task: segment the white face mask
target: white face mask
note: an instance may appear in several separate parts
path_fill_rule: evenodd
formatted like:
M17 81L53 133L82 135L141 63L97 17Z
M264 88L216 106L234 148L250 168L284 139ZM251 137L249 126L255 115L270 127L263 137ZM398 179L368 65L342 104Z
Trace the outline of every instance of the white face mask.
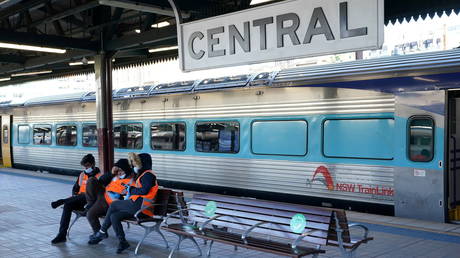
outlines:
M124 179L126 176L126 174L124 174L118 177L121 179Z
M139 168L138 167L134 167L133 169L136 174L139 172Z
M90 167L90 168L84 170L84 171L86 174L90 174L93 170L94 169Z

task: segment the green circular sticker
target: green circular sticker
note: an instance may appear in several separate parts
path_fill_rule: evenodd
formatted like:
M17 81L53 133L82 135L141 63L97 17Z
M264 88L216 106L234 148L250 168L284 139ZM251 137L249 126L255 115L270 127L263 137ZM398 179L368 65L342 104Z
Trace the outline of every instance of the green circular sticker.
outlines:
M306 220L305 216L301 214L296 214L291 218L290 225L291 230L295 233L302 233L304 230L307 223Z
M217 205L215 201L210 201L206 204L205 211L205 215L209 217L210 217L214 216L217 208Z

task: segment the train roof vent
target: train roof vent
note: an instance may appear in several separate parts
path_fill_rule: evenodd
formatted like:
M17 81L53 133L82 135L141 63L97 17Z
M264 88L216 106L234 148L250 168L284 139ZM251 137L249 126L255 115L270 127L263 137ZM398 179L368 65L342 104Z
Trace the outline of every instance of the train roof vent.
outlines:
M192 80L188 81L176 82L159 84L153 87L151 91L150 90L150 95L163 94L172 93L187 92L191 92L194 86L196 81Z
M72 93L64 94L49 96L39 97L30 99L24 102L24 106L40 105L53 104L68 102L80 102L85 93L79 92L77 93Z
M153 86L135 86L137 87L132 87L119 89L115 94L114 92L114 99L136 98L142 97L146 97L148 96L150 91Z
M278 72L264 72L262 73L256 74L256 75L252 77L248 85L251 86L267 86L271 85L272 82L277 73Z
M239 75L237 76L229 76L217 78L209 79L205 79L200 82L194 89L195 91L208 90L218 89L225 88L241 87L245 87L251 78L251 75Z
M84 102L88 102L95 101L96 99L96 92L94 91L90 92L88 92L84 94L81 98L81 101ZM113 98L114 98L116 93L117 93L117 90L113 90L112 93Z

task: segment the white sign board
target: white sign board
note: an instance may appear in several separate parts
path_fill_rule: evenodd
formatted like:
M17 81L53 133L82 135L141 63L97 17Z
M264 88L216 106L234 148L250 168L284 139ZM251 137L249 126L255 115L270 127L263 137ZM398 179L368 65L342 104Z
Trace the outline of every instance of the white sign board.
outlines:
M180 25L179 32L181 68L186 71L273 61L354 51L379 48L383 45L384 11L384 0L290 0L197 21Z

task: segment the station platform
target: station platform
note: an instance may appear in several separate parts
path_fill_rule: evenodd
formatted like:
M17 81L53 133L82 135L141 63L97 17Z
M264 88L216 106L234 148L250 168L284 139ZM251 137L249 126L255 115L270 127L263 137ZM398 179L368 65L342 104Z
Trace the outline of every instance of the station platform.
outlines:
M50 208L50 202L70 195L72 184L76 181L75 177L64 176L16 169L0 168L0 257L114 257L117 241L112 230L109 231L109 238L94 246L88 246L87 241L91 231L86 219L81 219L74 225L70 238L66 243L51 246L50 242L57 233L62 210ZM370 233L375 239L359 248L355 257L460 257L460 225L440 223L360 213L347 212L350 221L366 225L370 229ZM150 234L142 246L138 255L134 255L134 248L144 232L140 227L133 226L126 230L127 239L131 245L129 249L116 257L167 257L170 251L165 248L160 237L154 233ZM270 254L240 248L236 251L231 246L215 243L210 257L278 257ZM190 242L186 241L182 245L180 251L176 253L175 257L199 257L196 250ZM319 257L341 257L338 248L325 247L326 253ZM178 240L173 234L165 233L167 239L172 245ZM186 195L193 194L186 191Z

